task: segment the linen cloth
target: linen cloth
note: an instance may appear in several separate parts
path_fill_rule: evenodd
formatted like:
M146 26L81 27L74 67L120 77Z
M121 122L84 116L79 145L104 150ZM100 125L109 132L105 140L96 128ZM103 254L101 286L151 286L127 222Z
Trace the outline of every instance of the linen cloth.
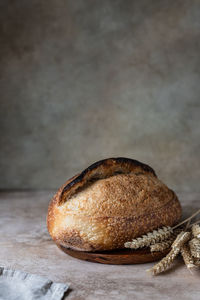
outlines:
M27 273L19 270L13 270L9 268L0 267L0 300L57 300L61 300L63 297L69 286L68 284L58 283L53 282L50 280L41 276L36 275Z

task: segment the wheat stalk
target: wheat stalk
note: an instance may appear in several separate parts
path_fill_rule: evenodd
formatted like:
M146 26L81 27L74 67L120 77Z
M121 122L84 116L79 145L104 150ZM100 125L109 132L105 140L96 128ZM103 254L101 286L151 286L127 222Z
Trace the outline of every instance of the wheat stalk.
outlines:
M143 236L132 240L131 242L127 242L124 244L125 248L129 248L136 249L144 247L147 247L151 245L167 239L172 235L173 231L171 227L169 226L167 227L163 227L153 231L154 232L150 232Z
M172 264L174 260L179 253L182 246L190 239L191 235L191 233L182 231L183 232L179 233L175 240L172 244L172 248L171 250L166 257L165 257L158 263L149 270L153 275L156 275L167 270Z
M200 240L197 238L193 238L189 243L190 249L192 256L199 259L200 257Z
M196 266L200 266L200 227L198 224L200 220L198 220L194 223L190 225L190 220L200 213L200 209L193 214L189 217L173 227L167 226L158 229L148 233L147 234L132 240L131 242L127 242L123 245L128 248L136 249L144 247L150 247L151 252L156 251L163 251L171 246L171 251L158 263L149 270L154 276L168 269L172 264L177 255L181 252L181 254L186 265L189 270ZM180 226L187 222L187 224L184 231L180 231ZM194 239L190 240L192 235L193 233ZM185 231L190 229L192 231ZM189 240L189 242L186 246L186 244Z

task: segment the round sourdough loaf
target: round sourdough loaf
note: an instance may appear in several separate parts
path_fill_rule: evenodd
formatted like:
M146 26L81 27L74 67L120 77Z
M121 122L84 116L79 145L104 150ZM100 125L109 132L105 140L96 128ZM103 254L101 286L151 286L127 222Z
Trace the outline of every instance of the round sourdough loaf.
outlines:
M181 216L181 207L176 194L158 179L153 169L147 165L135 160L121 157L119 158L111 158L99 161L93 164L79 174L71 178L60 188L51 201L49 205L47 219L47 225L49 232L53 239L58 245L80 251L89 251L110 250L120 248L124 248L124 243L162 226L171 226L177 223Z

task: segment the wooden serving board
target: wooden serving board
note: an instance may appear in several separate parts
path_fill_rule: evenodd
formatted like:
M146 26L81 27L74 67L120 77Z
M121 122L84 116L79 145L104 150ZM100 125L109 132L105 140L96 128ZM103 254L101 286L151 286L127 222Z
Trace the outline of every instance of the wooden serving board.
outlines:
M135 264L146 263L156 261L161 259L168 253L170 249L168 249L162 252L155 252L151 253L149 249L147 248L137 250L127 249L109 251L95 252L89 252L77 251L69 249L57 244L58 247L63 251L69 255L76 258L87 261L105 264L116 264L120 265L127 264Z

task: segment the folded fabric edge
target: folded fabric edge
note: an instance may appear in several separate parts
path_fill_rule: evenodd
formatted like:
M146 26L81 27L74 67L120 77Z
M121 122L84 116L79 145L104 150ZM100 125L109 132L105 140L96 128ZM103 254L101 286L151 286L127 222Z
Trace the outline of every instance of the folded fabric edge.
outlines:
M69 286L70 285L61 284L57 283L53 283L52 288L52 297L51 295L52 300L56 300L59 298L63 299L61 298L63 297L65 292L68 290Z

